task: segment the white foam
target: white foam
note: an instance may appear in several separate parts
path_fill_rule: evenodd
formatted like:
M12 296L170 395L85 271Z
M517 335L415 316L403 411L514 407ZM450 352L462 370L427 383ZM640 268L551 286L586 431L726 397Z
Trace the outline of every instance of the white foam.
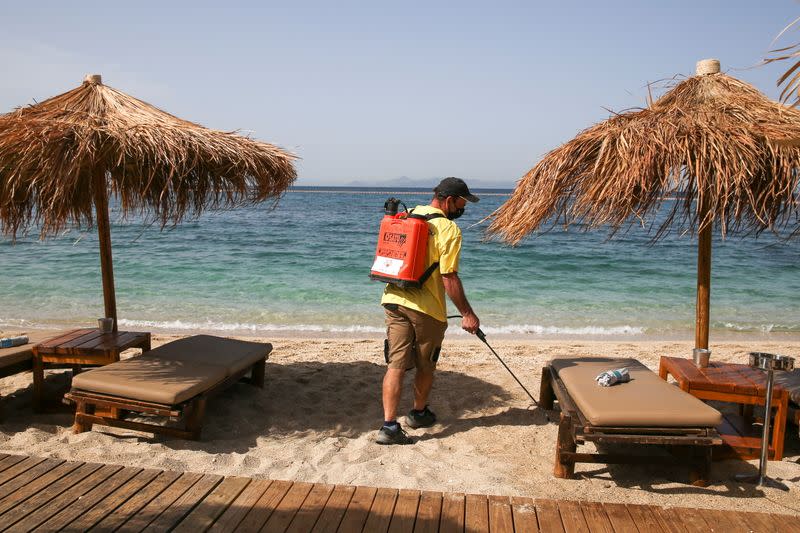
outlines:
M54 327L53 323L38 322L30 320L24 319L4 318L0 318L0 327L8 327L18 329L50 329ZM57 325L61 326L64 325L60 323Z
M590 336L621 335L640 335L646 332L647 328L626 325L609 327L595 326L572 327L533 325L524 324L520 325L512 325L495 327L489 326L480 328L487 334L521 334L544 335L567 335Z
M167 321L119 319L120 328L159 330L164 331L200 331L242 333L295 332L347 334L348 333L385 333L385 326L351 324L347 325L335 324L284 324L240 322L165 320ZM655 332L649 327L628 325L616 326L549 326L533 324L512 324L503 326L482 325L482 330L489 335L574 336L594 337L599 336L635 336ZM82 321L73 322L0 317L0 327L19 329L45 329L71 327L94 327L93 321L86 322ZM756 332L765 334L797 331L799 326L783 324L753 324L727 322L713 324L711 329L716 329L741 332ZM468 335L459 326L459 322L455 320L450 323L447 335Z
M797 331L797 326L778 324L739 324L731 322L722 323L722 328L736 331L747 332L753 332L770 333L782 331Z
M301 332L364 333L381 333L385 331L385 327L361 325L299 324L285 324L229 323L209 321L203 322L165 321L132 320L123 319L119 320L120 327L145 328L171 330L242 331L255 333L280 331L285 332L297 331ZM521 324L495 327L489 326L481 328L488 334L564 335L588 336L637 335L645 334L646 328L626 325L613 327L587 326L583 327L564 327ZM448 331L455 334L468 334L452 323Z
M306 332L365 333L374 333L386 331L384 327L380 327L356 325L329 325L307 324L281 324L231 323L209 321L203 322L187 322L179 320L171 321L156 321L120 319L119 326L171 330L239 331L255 332L294 331Z

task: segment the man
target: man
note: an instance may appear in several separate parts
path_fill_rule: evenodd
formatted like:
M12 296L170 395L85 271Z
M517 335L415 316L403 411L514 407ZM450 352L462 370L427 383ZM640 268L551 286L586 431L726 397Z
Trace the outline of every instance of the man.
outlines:
M439 216L428 220L429 237L427 246L426 267L438 262L439 266L420 288L401 288L387 283L381 302L385 309L387 330L386 358L388 366L383 382L382 392L384 422L375 441L380 444L409 444L413 442L402 429L395 417L400 400L404 374L407 369L415 368L414 406L407 416L407 425L415 429L432 426L437 418L427 405L433 382L433 376L447 325L445 292L462 315L462 328L473 334L479 329L479 320L468 302L458 275L458 267L462 238L460 229L453 221L464 213L466 202L478 202L479 198L471 194L465 182L459 178L449 177L442 180L435 189L430 205L414 207L414 214Z

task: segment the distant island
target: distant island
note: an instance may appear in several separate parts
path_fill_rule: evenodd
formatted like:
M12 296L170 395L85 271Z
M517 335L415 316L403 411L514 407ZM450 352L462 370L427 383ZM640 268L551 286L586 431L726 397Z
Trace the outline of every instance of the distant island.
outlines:
M344 183L322 183L313 179L302 179L298 186L325 187L372 188L395 188L406 189L413 188L421 190L432 190L442 177L418 178L411 178L407 176L401 176L397 178L382 180L354 180ZM515 182L500 180L496 181L476 179L466 179L470 188L481 189L513 189L515 186Z

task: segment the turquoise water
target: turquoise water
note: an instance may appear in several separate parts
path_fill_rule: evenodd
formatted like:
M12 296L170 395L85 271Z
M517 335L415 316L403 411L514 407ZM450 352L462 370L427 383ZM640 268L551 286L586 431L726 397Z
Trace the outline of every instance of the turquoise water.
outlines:
M112 209L112 235L118 311L122 327L158 330L201 330L236 333L293 332L382 332L382 313L378 303L383 285L367 279L386 192L371 195L341 189L333 192L288 192L274 210L261 206L206 213L200 218L163 231L138 219L122 221ZM638 229L609 240L607 231L554 231L525 241L517 248L482 241L483 227L473 225L507 199L506 195L486 195L458 221L465 235L460 276L487 333L532 336L693 336L696 273L696 240L675 234L651 246L649 235ZM72 230L40 242L36 235L0 240L0 327L89 324L103 314L97 235L93 230ZM800 243L765 234L758 238L714 238L711 315L712 331L772 335L782 332L800 335ZM428 202L429 194L405 192L399 196L410 206Z

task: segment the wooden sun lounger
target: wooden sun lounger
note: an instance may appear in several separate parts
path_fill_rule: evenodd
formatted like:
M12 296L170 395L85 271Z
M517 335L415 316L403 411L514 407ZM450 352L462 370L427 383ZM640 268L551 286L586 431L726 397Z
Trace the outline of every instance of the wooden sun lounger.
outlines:
M88 431L96 424L162 434L180 438L196 440L200 438L207 400L242 379L262 389L264 385L266 360L272 349L272 344L242 341L205 335L198 335L171 342L149 351L146 355L125 360L79 374L73 379L72 388L64 398L77 406L73 430L77 433ZM166 425L128 420L130 416L163 417L178 424Z
M552 409L556 398L561 410L554 466L554 476L560 478L573 478L575 463L628 464L675 464L676 458L672 455L655 456L650 454L612 453L577 453L577 446L589 442L603 446L631 444L668 446L670 452L688 462L690 483L697 486L705 486L709 479L711 460L711 446L723 443L715 428L721 421L720 413L697 399L660 379L656 374L634 359L587 358L555 359L543 369L540 392L540 405L546 409ZM592 378L604 371L627 366L632 377L630 382L601 388Z
M62 332L44 331L35 331L27 334L29 339L28 343L20 346L5 348L0 348L0 378L9 376L24 372L31 371L33 367L33 346L37 343L43 341L48 338L59 335ZM18 332L7 332L11 336L17 336ZM0 417L2 417L2 406L0 403Z
M790 372L775 372L775 383L780 385L789 392L789 399L787 415L787 421L792 423L796 426L800 426L800 368L797 368Z

